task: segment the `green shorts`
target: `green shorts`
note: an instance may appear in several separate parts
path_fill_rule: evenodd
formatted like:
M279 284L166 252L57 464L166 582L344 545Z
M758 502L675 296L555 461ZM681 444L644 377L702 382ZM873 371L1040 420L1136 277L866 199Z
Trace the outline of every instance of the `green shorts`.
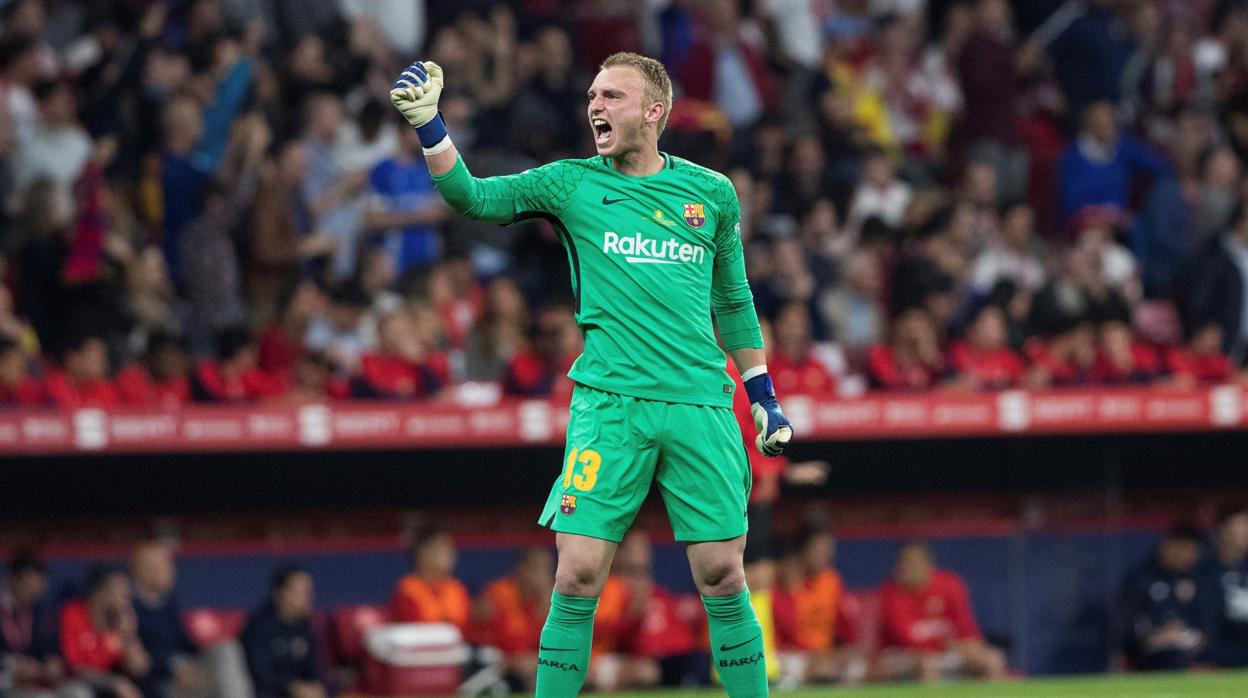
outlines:
M692 542L726 540L743 535L747 531L746 510L751 483L751 472L738 423L731 409L648 400L601 391L578 384L572 397L563 465L538 522L558 532L582 535L619 542L628 530L656 478L677 541Z

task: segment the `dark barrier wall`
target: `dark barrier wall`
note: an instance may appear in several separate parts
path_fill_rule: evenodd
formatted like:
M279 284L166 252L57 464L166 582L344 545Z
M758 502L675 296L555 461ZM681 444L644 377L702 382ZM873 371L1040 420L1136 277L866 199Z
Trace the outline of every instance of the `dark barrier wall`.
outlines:
M263 510L401 508L433 505L540 504L561 468L561 452L551 447L423 451L274 453L6 458L0 466L0 521L66 515L182 514L196 512ZM968 439L794 444L793 459L823 458L834 465L825 493L843 495L979 492L1023 493L1149 487L1202 487L1248 484L1248 432L1190 434Z

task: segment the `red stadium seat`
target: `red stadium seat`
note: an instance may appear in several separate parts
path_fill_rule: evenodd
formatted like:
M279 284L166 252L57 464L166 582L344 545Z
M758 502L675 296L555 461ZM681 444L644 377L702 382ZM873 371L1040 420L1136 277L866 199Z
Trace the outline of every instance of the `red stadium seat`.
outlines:
M366 605L340 607L333 612L331 620L335 651L335 660L342 664L357 664L365 657L364 637L369 630L386 624L390 620L386 606Z
M836 625L838 640L842 643L855 645L864 650L871 652L878 648L881 628L881 609L878 591L874 589L845 590L841 598Z
M226 610L200 608L184 611L183 620L191 639L202 649L237 638L241 632L246 619L246 613L242 610Z

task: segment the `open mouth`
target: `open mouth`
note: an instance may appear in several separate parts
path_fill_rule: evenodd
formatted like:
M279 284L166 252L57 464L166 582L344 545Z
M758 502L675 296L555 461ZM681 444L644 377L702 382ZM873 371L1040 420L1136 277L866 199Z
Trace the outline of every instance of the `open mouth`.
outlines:
M593 118L591 122L595 135L595 143L599 146L603 146L609 143L612 137L613 129L609 123L602 119L598 118Z

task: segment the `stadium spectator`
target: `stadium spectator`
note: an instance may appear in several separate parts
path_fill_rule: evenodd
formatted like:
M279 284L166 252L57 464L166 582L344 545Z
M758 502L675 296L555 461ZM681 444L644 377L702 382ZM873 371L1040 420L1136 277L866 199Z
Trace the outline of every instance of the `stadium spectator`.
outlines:
M775 79L767 69L765 57L759 49L744 38L738 5L730 0L713 0L698 8L698 30L694 41L683 61L678 75L687 97L716 104L734 129L747 129L767 110L777 105L778 95Z
M376 242L384 248L399 276L414 267L425 267L437 261L441 255L443 245L437 224L448 218L450 212L437 193L425 162L418 137L414 129L400 128L396 155L378 163L368 175L371 199L364 216L364 228L379 238Z
M472 605L472 640L478 644L496 647L504 653L504 671L514 691L527 692L534 690L540 634L548 610L554 583L554 560L549 551L543 548L533 548L523 551L512 573L487 585Z
M849 355L859 356L871 345L881 340L884 336L885 315L882 299L884 282L880 261L877 255L864 251L851 254L846 260L842 270L842 282L835 290L822 294L818 300L819 310L830 333Z
M1124 304L1105 317L1101 317L1097 329L1097 357L1093 366L1091 379L1094 383L1106 385L1141 384L1151 383L1163 375L1162 358L1154 348L1146 343L1135 340Z
M141 407L172 409L187 404L191 400L190 362L185 348L179 338L162 334L156 334L149 337L141 363L134 363L120 370L114 380L123 403Z
M37 105L39 118L34 132L29 139L18 142L12 165L14 184L18 189L25 189L33 182L46 178L63 186L71 186L87 162L93 147L91 139L77 120L77 107L72 86L65 80L36 82L32 93Z
M7 581L0 589L0 687L4 687L9 698L46 698L51 695L66 698L90 698L92 692L88 686L66 681L66 668L60 654L55 610L45 595L47 588L47 575L43 561L31 549L20 549L13 554L7 567Z
M1204 543L1204 535L1199 529L1181 525L1170 529L1162 538L1156 551L1129 573L1122 589L1120 598L1124 636L1123 646L1130 668L1142 670L1179 670L1191 667L1204 645L1202 607L1199 591L1198 565Z
M1008 346L1005 313L999 306L984 303L973 316L965 340L955 342L950 346L948 363L958 374L957 384L972 390L996 390L1019 386L1024 379L1027 368L1022 359Z
M259 342L258 367L265 372L276 375L290 375L298 359L305 351L304 341L313 318L321 316L326 310L327 297L316 284L309 280L304 280L290 287L280 305L281 309L280 315L265 330Z
M1082 128L1075 141L1062 156L1059 184L1061 192L1060 213L1063 221L1067 221L1087 207L1095 206L1117 211L1126 211L1130 186L1134 177L1145 175L1155 181L1168 175L1171 170L1169 163L1149 147L1130 136L1121 134L1113 104L1108 101L1092 101L1082 112Z
M464 356L464 379L469 380L480 380L499 381L509 361L523 347L529 322L528 309L515 281L508 277L499 277L490 281L486 288L483 306L466 341Z
M841 621L843 584L840 576L833 566L835 543L832 533L823 529L808 527L798 537L793 553L782 562L779 582L773 594L774 613L776 624L778 659L782 670L781 684L798 685L809 682L820 683L838 682L852 684L859 682L865 673L865 660L851 647L839 646L837 641L847 635L838 625Z
M566 374L579 354L581 347L581 335L576 326L570 309L559 304L540 309L531 329L526 348L514 355L504 371L503 387L505 394L521 396L552 396L563 400L570 399L572 385Z
M334 252L328 268L324 270L324 277L331 281L339 281L348 278L354 269L358 250L356 240L360 226L367 173L363 169L347 171L334 147L344 119L343 106L340 98L329 92L313 91L298 93L302 102L304 135L301 140L307 159L307 170L302 186L302 194L316 229L325 233L333 243Z
M25 351L12 339L6 336L0 335L0 406L34 406L46 403L43 386L38 379L31 375L29 369L29 359Z
M899 315L893 322L890 344L875 344L868 349L866 360L866 372L872 387L890 390L923 390L936 386L947 372L946 364L931 316L923 308L910 308Z
M48 372L45 382L46 390L52 402L58 406L71 409L86 407L118 407L122 402L114 385L109 379L109 358L104 340L98 335L84 333L71 341L62 354L62 369Z
M1212 552L1202 563L1200 571L1201 586L1198 592L1202 603L1203 631L1206 644L1203 658L1219 667L1248 667L1248 507L1236 504L1222 507L1217 513Z
M376 338L366 337L364 323L371 301L359 284L351 280L340 284L330 291L328 308L324 315L313 319L310 323L304 342L308 350L324 352L334 363L340 373L349 374L356 372L360 366L360 356L371 348Z
M439 391L446 380L447 369L444 358L428 349L421 340L415 319L406 310L398 310L382 318L378 333L378 345L375 351L364 353L359 360L359 374L352 382L352 396L364 398L413 399L431 396Z
M35 37L19 36L5 36L0 45L0 70L3 74L3 82L6 86L4 105L7 112L7 118L14 142L23 142L33 137L36 131L39 118L37 106L32 89L41 75L40 60L40 46Z
M1029 204L1021 201L1016 201L1003 207L999 234L988 241L986 246L975 259L970 272L970 286L975 293L985 295L1001 281L1010 281L1018 288L1034 293L1042 287L1046 279L1044 259L1034 233L1034 214Z
M647 532L634 528L625 535L616 552L610 576L600 596L594 629L593 658L587 683L601 691L633 689L663 684L682 685L690 674L698 673L698 627L696 618L682 613L674 595L653 581L652 548Z
M916 678L924 682L932 682L951 675L1000 679L1005 676L1005 657L1000 650L985 643L976 624L965 585L956 574L934 567L931 550L922 543L910 543L900 550L892 576L880 588L882 616L882 649L870 672L881 679Z
M61 608L59 628L61 652L71 675L88 683L99 692L123 698L143 698L138 686L151 672L151 659L138 636L138 622L131 600L130 579L123 570L100 564L91 570L88 578L86 598L68 602Z
M413 539L412 556L414 571L401 579L396 586L390 602L391 618L399 622L448 623L455 626L462 632L467 632L470 612L470 597L466 587L453 576L457 559L457 552L451 535L440 528L429 527L416 532Z
M781 308L775 320L773 336L775 340L768 358L769 372L778 391L783 394L831 395L835 392L836 381L818 355L821 350L812 343L808 307L801 303L788 303Z
M286 382L283 377L265 373L257 368L257 348L245 327L238 326L221 330L216 339L216 360L200 360L191 375L191 399L198 402L253 402L279 395L286 390Z
M1226 383L1235 378L1237 374L1236 365L1219 349L1222 342L1222 328L1213 321L1207 321L1196 325L1189 331L1186 343L1182 346L1169 348L1164 351L1163 357L1166 371L1174 376L1178 384L1187 386Z
M860 229L869 217L878 217L889 227L895 229L901 225L904 214L912 196L911 186L897 178L895 166L886 152L876 145L867 149L862 158L862 176L850 204L847 223L853 229Z
M274 574L268 598L250 615L240 638L254 689L255 698L325 698L328 692L322 680L324 673L320 657L320 638L315 635L310 619L314 608L314 589L312 576L300 566L280 567Z
M176 568L172 542L151 540L138 543L131 554L130 568L134 583L134 610L137 618L138 636L151 658L151 671L142 684L145 696L167 696L171 698L193 698L199 696L244 695L248 685L243 657L236 642L223 642L215 645L202 657L198 656L199 650L188 635L180 605L174 595Z
M1240 364L1248 354L1248 323L1243 322L1242 311L1248 304L1248 208L1241 205L1232 216L1230 229L1222 236L1206 245L1186 271L1181 293L1181 305L1185 319L1189 326L1202 325L1211 320L1221 328L1221 350Z

